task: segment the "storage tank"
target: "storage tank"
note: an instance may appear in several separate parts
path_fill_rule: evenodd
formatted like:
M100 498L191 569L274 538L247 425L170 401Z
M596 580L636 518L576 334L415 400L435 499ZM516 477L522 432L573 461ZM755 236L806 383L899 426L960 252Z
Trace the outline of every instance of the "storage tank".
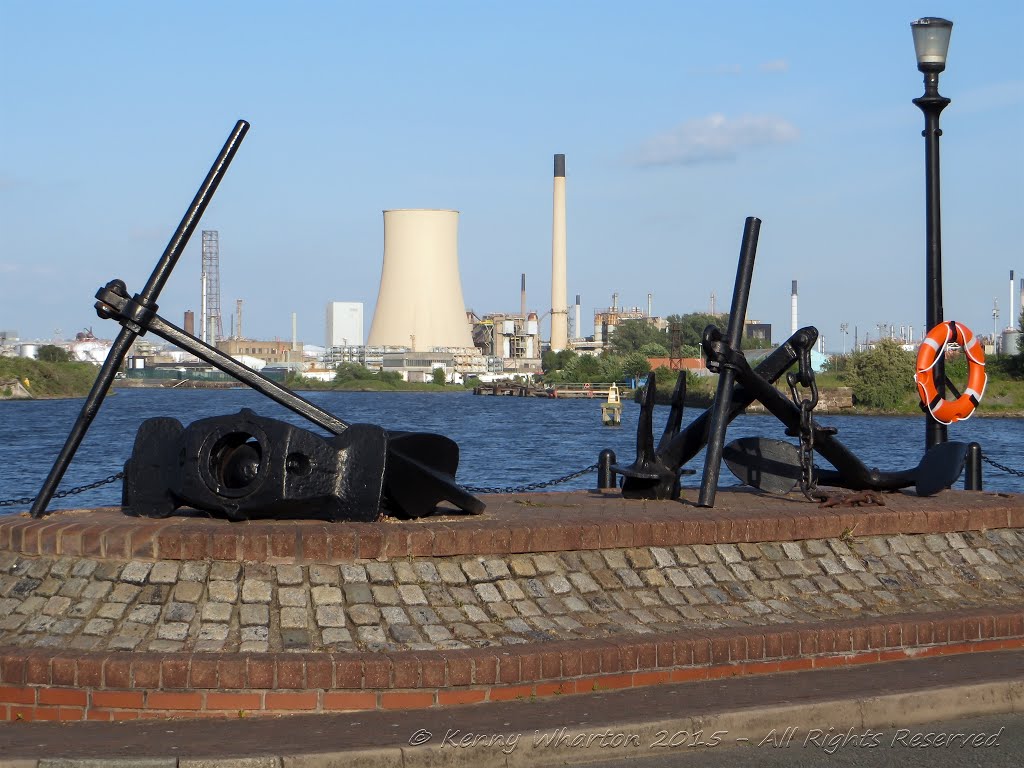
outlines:
M37 359L38 357L38 350L39 348L37 344L27 344L21 344L18 349L18 353L19 357Z
M1019 330L1008 328L1002 332L1001 341L1001 354L1008 355L1016 355L1019 353L1018 342L1020 335Z
M471 326L467 323L459 273L457 238L459 211L426 209L384 210L384 253L380 286L367 346L396 346L427 350L436 347L473 348Z

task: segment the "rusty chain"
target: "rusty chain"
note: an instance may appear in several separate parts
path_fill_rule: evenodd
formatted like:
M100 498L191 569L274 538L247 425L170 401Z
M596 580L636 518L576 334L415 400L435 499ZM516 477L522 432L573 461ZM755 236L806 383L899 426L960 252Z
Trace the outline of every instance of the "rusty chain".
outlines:
M1020 477L1024 477L1024 472L1005 466L983 454L981 458L987 463L1004 472Z
M124 478L124 472L122 471L95 482L79 486L55 493L53 498L64 498L91 490L116 482ZM14 499L0 500L0 508L12 506L29 506L35 501L35 497L23 497Z
M495 494L500 493L506 494L515 493L520 493L537 490L567 482L597 470L599 464L595 463L590 466L556 479L519 486L501 487L486 487L462 486L464 490L473 493Z

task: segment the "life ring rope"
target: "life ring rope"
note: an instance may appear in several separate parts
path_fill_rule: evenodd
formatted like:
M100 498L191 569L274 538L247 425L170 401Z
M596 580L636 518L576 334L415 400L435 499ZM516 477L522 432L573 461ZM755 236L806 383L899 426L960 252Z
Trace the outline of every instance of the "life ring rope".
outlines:
M987 383L983 348L977 339L967 327L956 321L947 321L930 330L919 348L914 376L923 405L937 422L947 425L970 418L983 396ZM955 400L946 400L939 394L933 370L939 361L944 358L946 347L953 340L962 347L968 360L968 382L962 394Z

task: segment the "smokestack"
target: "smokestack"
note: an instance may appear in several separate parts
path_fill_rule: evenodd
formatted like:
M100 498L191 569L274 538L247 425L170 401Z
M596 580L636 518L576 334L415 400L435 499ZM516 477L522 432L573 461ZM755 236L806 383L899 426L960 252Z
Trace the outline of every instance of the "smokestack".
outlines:
M797 280L792 280L791 299L791 334L795 334L798 329L798 297Z
M297 313L293 312L292 315L292 352L297 351Z
M576 294L575 301L575 338L583 338L581 330L581 298L579 294Z
M647 297L647 314L648 318L653 317L652 306L652 294L648 292Z
M619 294L614 291L612 299L612 306L611 308L613 312L618 310L618 302Z
M195 316L193 311L189 310L184 312L184 329L187 334L194 336L195 334Z
M526 274L522 272L521 277L521 314L525 321L527 310L526 285Z
M238 339L244 338L242 327L242 309L243 301L240 299L236 299L236 307L237 325L236 330Z
M1014 271L1010 269L1009 286L1010 284L1009 306L1008 327L1013 329L1016 325L1016 317L1014 313L1014 290L1015 286Z
M553 207L551 332L550 349L556 353L568 347L568 322L566 300L566 276L567 272L566 251L565 158L565 154L555 154L554 159Z

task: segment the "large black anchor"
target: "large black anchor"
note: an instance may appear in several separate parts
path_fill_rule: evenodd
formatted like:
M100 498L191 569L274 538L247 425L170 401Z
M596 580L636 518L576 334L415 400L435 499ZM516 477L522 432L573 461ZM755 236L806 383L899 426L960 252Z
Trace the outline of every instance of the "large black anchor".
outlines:
M685 473L684 465L707 446L698 506L713 507L722 459L743 483L774 493L788 493L800 482L808 492L818 483L847 489L886 491L914 486L918 495L930 495L950 486L962 473L968 448L965 443L942 443L931 448L916 467L897 472L869 468L836 437L836 429L818 425L811 414L816 397L798 404L786 398L773 384L795 364L800 363L800 374L790 374L790 384L795 396L797 384L815 386L808 359L819 333L814 327L801 328L753 369L741 350L742 329L751 282L760 222L754 218L746 219L727 333L709 325L702 340L711 370L720 373L714 404L684 429L680 430L686 381L682 372L676 385L666 428L656 450L652 439L656 381L650 373L638 421L636 461L629 465L615 465L612 469L623 476L622 493L626 498L677 499L680 494L680 475ZM801 437L801 448L784 441L762 438L745 438L725 445L726 426L756 400L786 426L788 435ZM833 465L834 470L815 468L810 453L818 453Z
M249 412L200 421L186 428L173 419L150 419L140 427L132 457L125 468L124 502L136 514L163 517L184 504L237 520L252 517L315 517L336 520L376 520L385 509L402 518L429 515L442 500L474 515L484 511L484 504L454 482L460 454L457 444L445 436L423 433L389 432L377 426L349 424L157 316L157 299L250 126L240 119L235 126L142 291L132 297L121 280L112 281L97 291L96 313L122 325L80 413L31 510L32 517L42 517L135 339L148 331L192 354L310 421L334 436L329 439Z

